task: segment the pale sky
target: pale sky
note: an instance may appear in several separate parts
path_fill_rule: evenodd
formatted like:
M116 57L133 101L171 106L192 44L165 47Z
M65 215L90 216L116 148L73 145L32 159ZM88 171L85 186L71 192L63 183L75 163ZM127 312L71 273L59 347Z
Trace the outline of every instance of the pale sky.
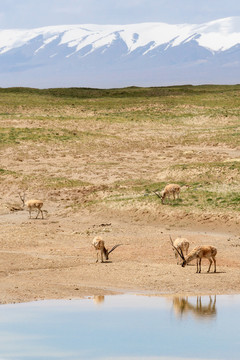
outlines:
M173 24L182 23L202 23L221 18L232 16L240 16L240 0L133 0L0 0L0 29L13 28L29 28L53 25L82 24L125 24L145 22L165 22Z

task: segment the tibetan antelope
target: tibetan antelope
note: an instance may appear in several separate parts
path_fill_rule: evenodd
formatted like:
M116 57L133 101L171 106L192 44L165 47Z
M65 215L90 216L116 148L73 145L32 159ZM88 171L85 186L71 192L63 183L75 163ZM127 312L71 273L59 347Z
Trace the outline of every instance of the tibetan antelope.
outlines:
M100 236L95 236L92 242L92 243L97 253L97 258L96 262L98 262L98 255L100 251L101 259L102 264L103 262L103 256L107 261L109 258L109 254L119 246L122 244L118 244L114 246L113 247L111 250L107 250L104 242Z
M216 261L215 257L217 253L217 249L213 246L207 245L201 245L203 246L198 246L193 249L185 258L180 248L179 250L175 248L179 255L182 259L183 260L182 265L182 267L184 267L190 262L195 259L197 259L197 273L201 273L201 264L202 258L207 258L209 261L209 267L207 271L208 272L209 272L213 261L214 263L214 271L216 274Z
M164 204L164 199L167 198L165 197L170 198L171 195L175 201L176 197L179 198L180 191L181 189L180 185L176 184L169 184L165 186L165 187L161 192L161 196L160 196L162 204Z
M189 246L189 241L187 239L181 238L176 238L173 243L172 239L170 235L170 240L173 247L174 253L177 260L177 264L179 263L178 261L179 257L181 259L179 254L176 250L177 248L180 252L179 248L180 250L181 248L183 255L185 251L186 256L188 254Z
M23 207L27 206L29 213L29 217L31 220L31 213L33 209L37 209L38 210L36 218L37 220L39 213L41 213L43 220L43 210L42 212L43 201L35 199L32 199L25 202L25 192L23 196L22 197L19 192L19 195L19 196L23 203Z

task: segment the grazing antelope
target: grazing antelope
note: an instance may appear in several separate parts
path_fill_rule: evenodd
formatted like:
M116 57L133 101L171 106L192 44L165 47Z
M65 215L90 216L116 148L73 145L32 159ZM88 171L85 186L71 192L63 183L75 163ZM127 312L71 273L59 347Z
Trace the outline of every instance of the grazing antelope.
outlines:
M43 203L41 200L33 199L29 200L25 202L25 192L23 196L22 197L19 192L19 195L19 196L23 203L23 207L27 206L29 213L29 217L31 220L31 213L33 209L37 209L38 211L36 218L37 220L39 213L41 213L43 220L43 213L42 209Z
M96 262L98 262L98 255L100 251L101 259L102 264L103 262L103 256L107 261L109 258L109 254L119 246L122 244L118 244L114 246L113 247L111 250L107 250L105 247L105 243L104 242L100 236L95 236L92 242L92 244L97 252L97 258Z
M178 238L173 242L170 235L170 240L173 247L173 248L175 255L176 260L177 258L177 264L179 263L178 260L180 257L179 253L175 250L178 249L180 251L179 249L181 249L183 254L185 252L186 256L188 254L189 246L189 241L186 239L182 238Z
M202 258L207 258L209 261L209 267L207 272L209 272L213 261L214 263L214 271L216 274L216 261L215 257L217 253L217 249L213 246L207 245L201 245L203 246L198 246L193 249L185 258L180 248L179 251L176 247L175 249L179 254L183 261L182 263L182 267L184 267L190 262L195 259L197 259L197 273L201 273L201 264Z
M179 198L179 196L181 188L178 184L169 184L165 186L165 187L161 192L161 196L160 196L162 204L164 204L164 200L167 196L168 199L172 195L174 200L177 198L175 197Z

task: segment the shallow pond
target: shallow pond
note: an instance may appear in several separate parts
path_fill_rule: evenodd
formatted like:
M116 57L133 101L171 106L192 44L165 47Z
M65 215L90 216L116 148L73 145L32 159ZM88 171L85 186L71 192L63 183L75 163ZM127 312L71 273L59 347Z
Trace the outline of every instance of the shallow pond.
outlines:
M128 360L146 359L150 360L219 359L240 360L240 296L168 297L162 297L131 295L118 295L116 296L100 296L88 299L65 301L42 301L29 303L0 306L0 360L23 360L52 359L77 360L81 359Z

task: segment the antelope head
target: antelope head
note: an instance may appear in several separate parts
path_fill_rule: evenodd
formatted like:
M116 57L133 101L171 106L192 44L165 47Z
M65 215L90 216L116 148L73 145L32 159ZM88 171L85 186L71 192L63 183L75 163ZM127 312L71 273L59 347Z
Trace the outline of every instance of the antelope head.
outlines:
M184 267L185 267L187 263L185 257L181 266Z
M179 249L174 246L173 241L170 235L170 241L173 248L179 255L182 260L183 260L182 267L185 267L186 263L186 260L184 256L181 248L179 248Z
M162 204L163 204L163 203L165 196L164 190L162 190L160 194L160 196Z

